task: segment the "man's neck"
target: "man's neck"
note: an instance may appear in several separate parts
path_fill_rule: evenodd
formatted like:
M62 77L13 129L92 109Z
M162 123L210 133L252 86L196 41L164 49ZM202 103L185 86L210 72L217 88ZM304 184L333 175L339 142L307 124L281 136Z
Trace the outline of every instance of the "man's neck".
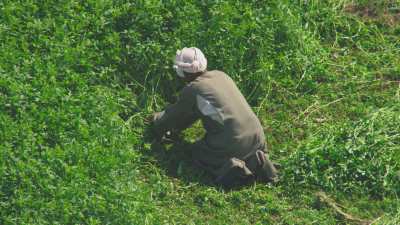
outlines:
M193 81L198 77L202 75L202 74L206 72L200 72L198 73L189 74L191 73L185 73L185 75L184 79L186 83L189 83Z

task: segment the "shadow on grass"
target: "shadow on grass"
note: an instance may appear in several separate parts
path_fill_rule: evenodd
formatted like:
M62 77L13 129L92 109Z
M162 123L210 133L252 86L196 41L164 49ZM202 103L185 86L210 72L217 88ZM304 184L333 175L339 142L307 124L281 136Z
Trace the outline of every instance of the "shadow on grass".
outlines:
M191 152L195 144L187 141L180 137L173 138L175 140L161 143L154 140L153 136L150 131L150 129L146 129L144 143L151 143L150 149L142 151L143 159L164 171L167 176L183 181L184 185L190 186L194 184L212 187L222 191L229 191L238 190L248 185L247 184L231 187L226 187L216 184L212 176L202 168L196 165L192 159Z
M191 155L191 149L193 144L180 137L175 138L173 142L171 141L160 143L155 140L149 128L145 130L144 139L144 143L151 143L150 149L144 150L141 152L144 160L153 164L163 170L167 176L178 179L186 185L189 185L195 183L208 186L218 187L213 181L212 176L194 164Z

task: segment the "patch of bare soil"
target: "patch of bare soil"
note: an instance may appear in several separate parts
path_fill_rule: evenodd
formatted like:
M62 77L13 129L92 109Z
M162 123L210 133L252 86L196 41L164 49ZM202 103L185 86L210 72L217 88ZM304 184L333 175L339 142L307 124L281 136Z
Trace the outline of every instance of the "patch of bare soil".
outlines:
M354 14L366 20L372 20L379 21L386 24L390 26L395 26L400 25L400 8L386 8L378 10L375 7L371 6L361 6L354 4L350 4L346 6L345 6L344 10L348 13Z

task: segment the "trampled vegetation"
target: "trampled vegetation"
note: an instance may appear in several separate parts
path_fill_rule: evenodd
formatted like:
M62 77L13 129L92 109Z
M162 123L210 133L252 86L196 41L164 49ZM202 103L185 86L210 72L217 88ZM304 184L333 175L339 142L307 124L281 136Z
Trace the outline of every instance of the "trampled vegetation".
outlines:
M266 1L110 1L20 1L2 0L0 4L0 224L334 224L372 222L376 224L400 224L400 35L400 2L396 0L374 0L308 1L304 0ZM208 176L192 167L185 153L186 143L200 138L203 132L198 125L184 132L184 139L178 143L161 146L152 142L144 118L175 100L183 83L177 79L171 63L177 48L196 46L203 50L209 61L209 68L223 70L234 79L263 123L271 158L282 165L280 182L275 185L255 184L235 190L224 190L213 185ZM330 200L320 198L319 192L325 193Z

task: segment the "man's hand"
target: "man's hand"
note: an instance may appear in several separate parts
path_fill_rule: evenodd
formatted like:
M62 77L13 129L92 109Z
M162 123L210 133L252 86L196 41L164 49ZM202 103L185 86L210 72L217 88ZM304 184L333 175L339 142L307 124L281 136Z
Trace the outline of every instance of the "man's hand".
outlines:
M165 112L157 112L150 115L145 118L145 123L149 125L150 125L150 129L151 133L157 142L162 143L173 143L180 139L179 132L174 130L168 131L167 131L164 133L160 133L158 129L157 130L156 121L160 118L161 118L164 113Z
M165 143L174 143L180 140L181 138L179 132L175 131L167 131L162 138L162 142Z
M155 121L162 116L162 112L157 112L150 115L145 118L145 123L149 125L151 133L155 140L155 141L160 143L169 142L169 141L168 135L172 133L168 131L165 133L160 133L156 126L155 125Z
M180 135L175 132L167 131L163 134L157 133L157 131L156 130L152 130L156 141L163 144L175 143L176 141L180 140Z
M153 114L147 116L144 121L146 125L147 124L153 124L153 123L155 119L155 114L157 113L153 113Z

